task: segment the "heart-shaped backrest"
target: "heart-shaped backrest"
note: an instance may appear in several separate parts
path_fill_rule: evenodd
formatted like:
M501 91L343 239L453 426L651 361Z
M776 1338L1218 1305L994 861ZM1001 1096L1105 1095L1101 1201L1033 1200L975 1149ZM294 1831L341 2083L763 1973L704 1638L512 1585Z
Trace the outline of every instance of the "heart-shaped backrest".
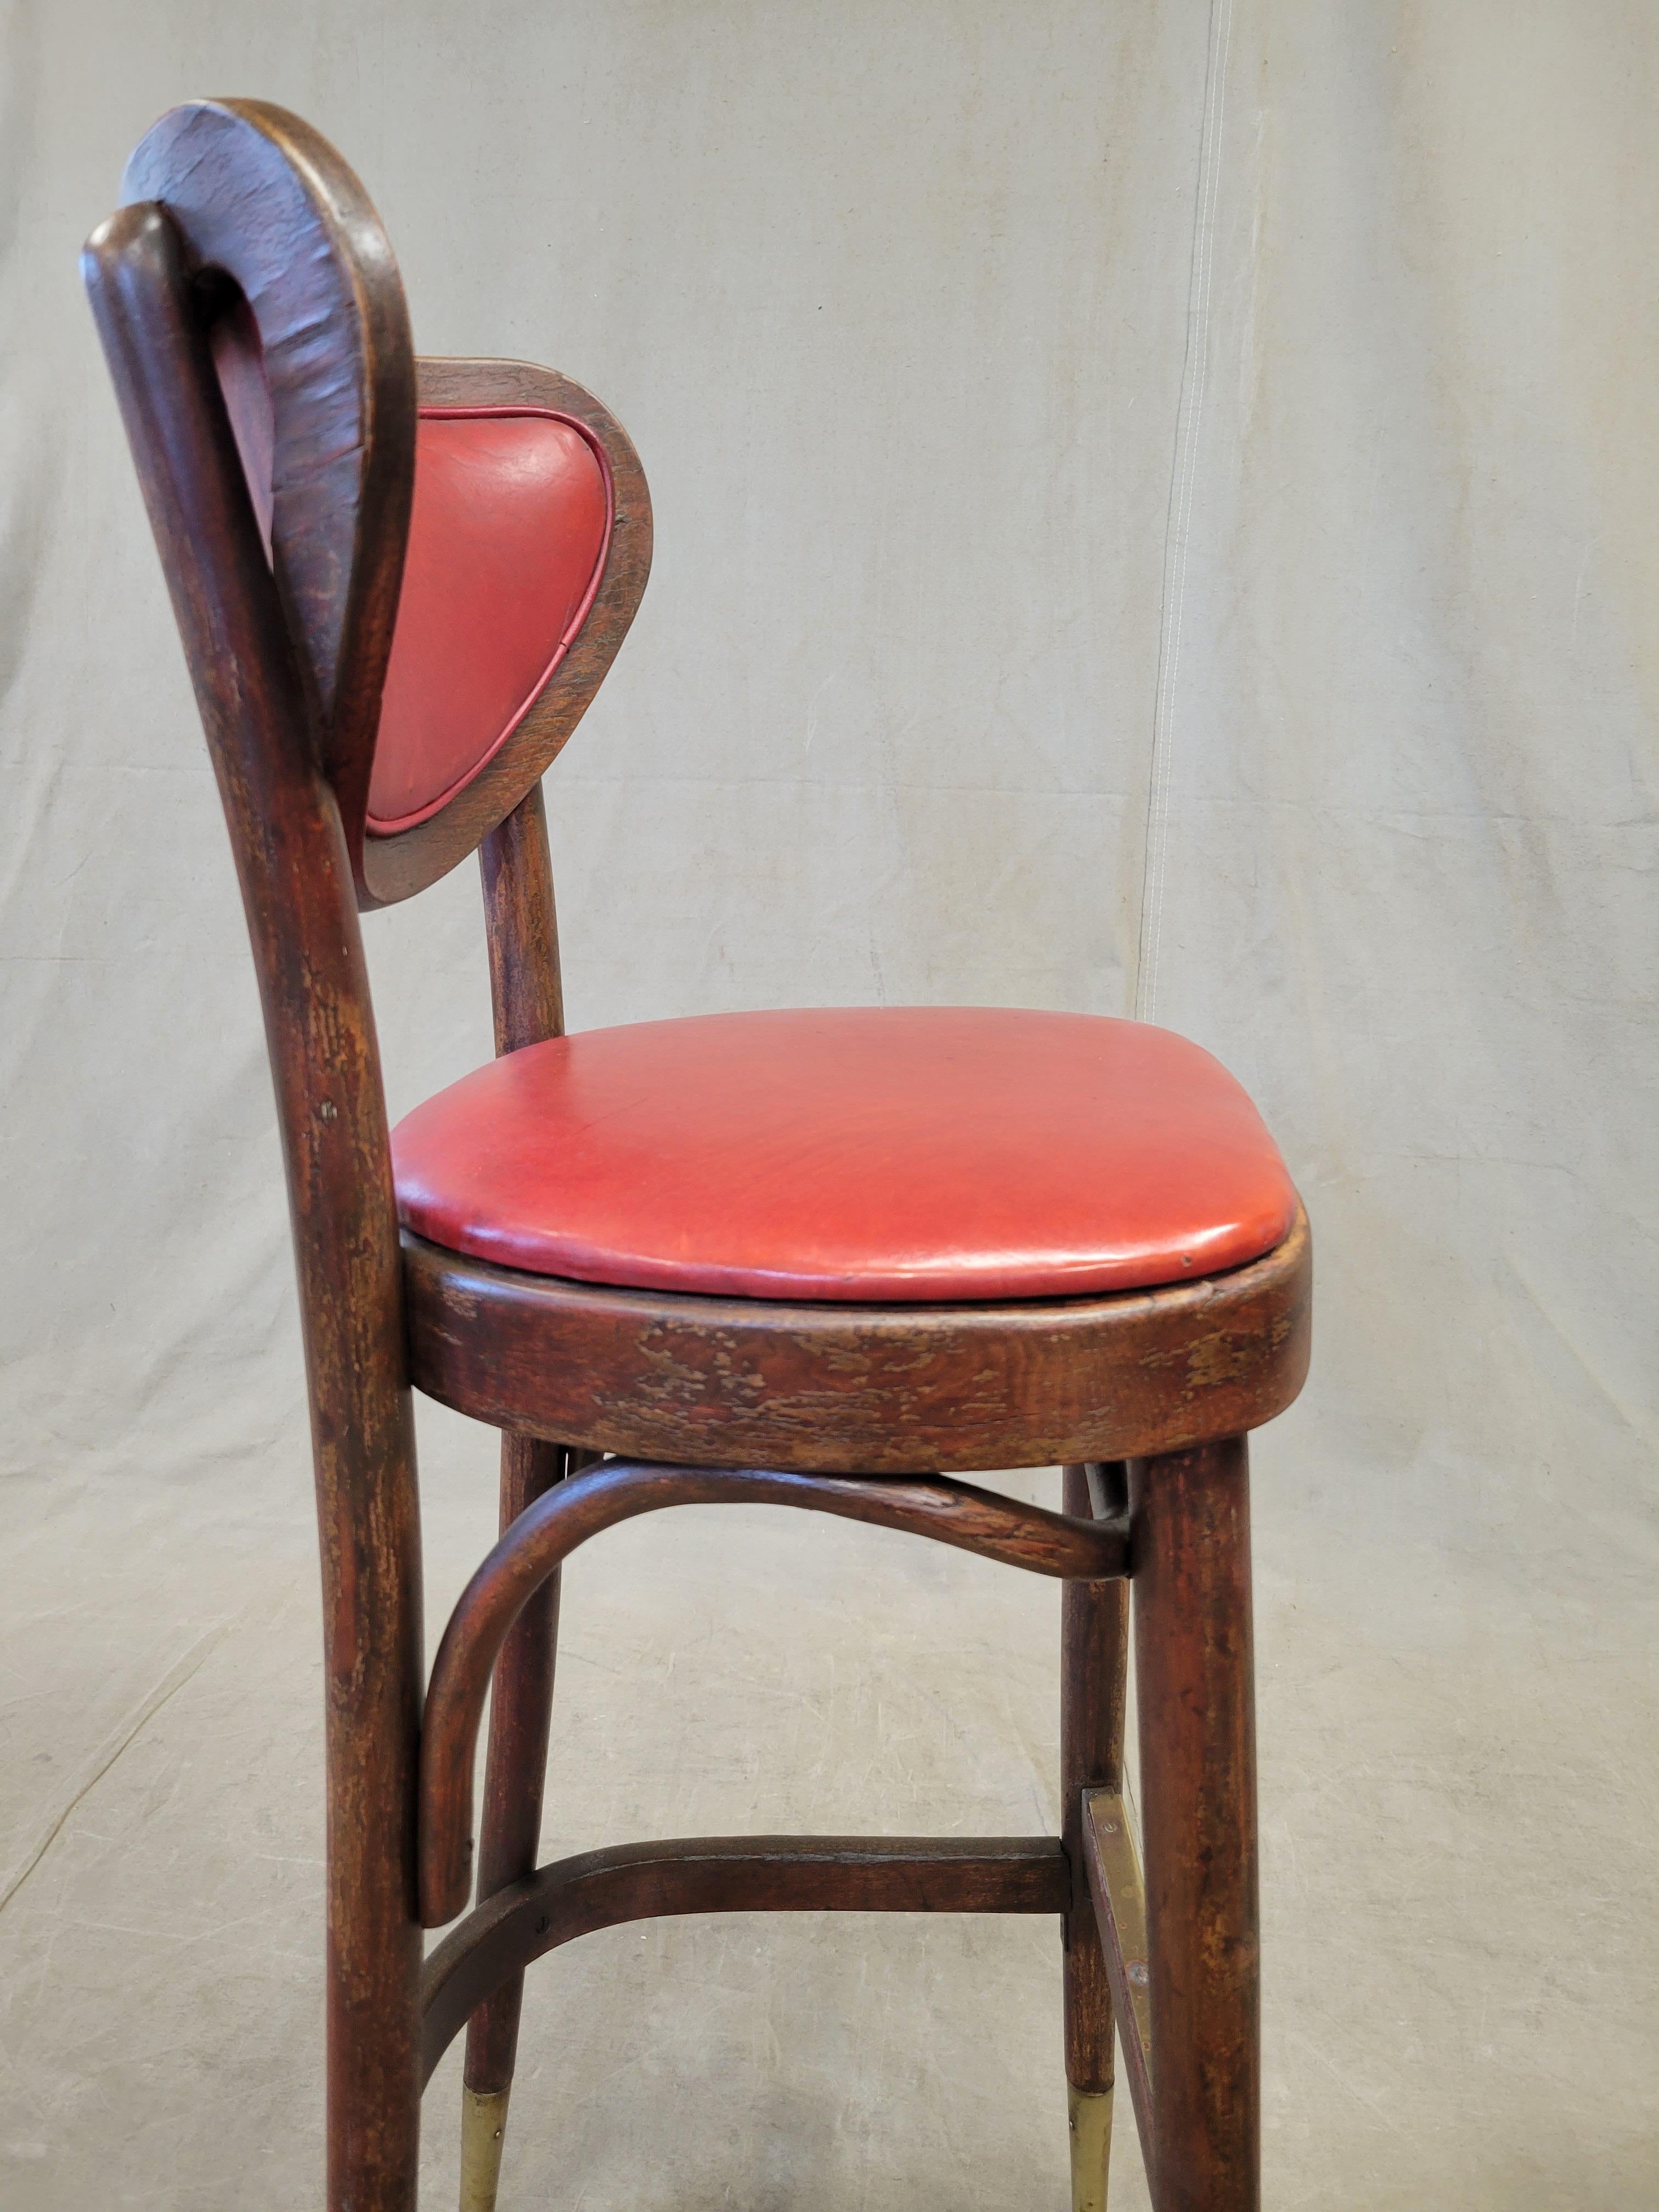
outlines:
M556 373L512 362L414 361L401 283L386 234L361 183L333 149L299 118L263 102L195 102L163 116L131 156L122 185L126 202L160 204L179 231L207 324L212 359L305 682L321 762L336 795L361 904L374 907L409 896L448 871L512 811L562 747L601 682L636 610L651 564L651 505L638 458L621 426L588 392Z

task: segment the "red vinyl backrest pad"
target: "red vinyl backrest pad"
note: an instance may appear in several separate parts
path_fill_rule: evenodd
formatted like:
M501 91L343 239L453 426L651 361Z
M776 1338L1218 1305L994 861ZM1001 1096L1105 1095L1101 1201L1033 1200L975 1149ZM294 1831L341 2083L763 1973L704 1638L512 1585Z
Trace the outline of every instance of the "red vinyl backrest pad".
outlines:
M404 578L370 787L368 828L371 835L391 836L434 817L489 764L553 675L586 617L604 572L614 511L614 489L604 453L583 425L551 410L504 408L422 408L418 424L413 507Z
M614 516L614 486L606 455L584 425L557 410L524 406L428 407L419 410L412 509L403 580L371 779L367 829L387 837L434 817L487 767L556 672L586 617L603 576ZM275 431L259 331L244 301L216 319L209 334L213 358L268 556L271 549Z

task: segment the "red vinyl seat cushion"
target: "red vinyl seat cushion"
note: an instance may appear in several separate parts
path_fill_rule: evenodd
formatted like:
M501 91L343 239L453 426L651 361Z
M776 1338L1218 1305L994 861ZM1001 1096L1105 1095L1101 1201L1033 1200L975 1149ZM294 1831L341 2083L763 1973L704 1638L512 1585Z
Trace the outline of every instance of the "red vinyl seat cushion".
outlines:
M619 1286L811 1301L954 1302L1033 1298L1152 1286L1226 1271L1269 1250L1290 1231L1298 1201L1284 1164L1248 1095L1211 1054L1168 1030L1107 1018L999 1009L855 1009L725 1014L597 1030L528 1047L477 1070L414 1110L392 1133L398 1211L410 1230L440 1246L520 1270Z

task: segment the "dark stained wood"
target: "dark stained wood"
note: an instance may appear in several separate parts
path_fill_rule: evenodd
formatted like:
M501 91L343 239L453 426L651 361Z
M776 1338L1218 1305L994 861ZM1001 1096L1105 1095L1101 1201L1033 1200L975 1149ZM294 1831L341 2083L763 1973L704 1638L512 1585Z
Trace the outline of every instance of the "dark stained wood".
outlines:
M422 405L541 407L568 415L588 428L607 457L614 490L614 516L604 577L582 629L544 690L484 769L430 820L390 837L368 836L362 854L366 903L388 904L417 893L464 859L515 808L563 747L600 685L632 623L650 574L653 536L651 502L640 458L620 423L589 392L554 371L517 362L428 359L419 362L419 399Z
M562 1561L591 1536L639 1514L689 1504L763 1503L804 1508L925 1535L1000 1561L1058 1577L1113 1577L1126 1571L1126 1523L1079 1522L959 1482L860 1479L753 1469L714 1469L610 1462L547 1492L512 1525L472 1577L452 1613L433 1664L422 1735L420 1896L427 1925L441 1926L465 1908L469 1887L473 1759L484 1698L501 1643L522 1607Z
M641 1458L882 1473L925 1468L956 1471L1133 1457L1261 1425L1294 1401L1305 1376L1310 1349L1311 1257L1305 1215L1281 1246L1252 1265L1206 1281L1100 1297L952 1307L793 1304L628 1291L526 1275L404 1237L413 1377L421 1389L476 1419Z
M1112 1518L1128 1510L1127 1462L1086 1462L1082 1470L1091 1508L1097 1518Z
M1260 2199L1259 1940L1251 1594L1246 1446L1242 1437L1151 1460L1132 1468L1135 1646L1153 2057L1152 2084L1158 2212L1258 2212Z
M1152 2052L1150 2003L1150 1978L1144 1888L1123 1795L1104 1788L1085 1793L1081 1838L1084 1862L1134 2110L1149 2180L1154 2179L1155 2143L1152 2083Z
M421 1943L415 1912L416 1762L421 1676L421 1559L411 1410L404 1364L402 1289L381 1079L346 840L311 717L307 690L231 437L181 230L163 207L125 208L89 240L83 269L171 592L231 834L264 1008L287 1171L310 1394L323 1582L328 1766L329 2206L336 2212L405 2212L415 2198L418 2115L415 2003ZM333 331L340 376L349 376L364 331L346 320ZM168 179L155 168L146 188L164 197ZM316 237L301 233L295 253L316 251Z
M595 1851L550 1865L470 1913L428 1956L423 1978L423 2068L428 2078L466 2018L499 1983L551 1948L605 1927L647 1917L717 1911L822 1911L1044 1913L1066 1910L1071 1879L1059 1842L1052 1838L955 1839L754 1837L645 1843Z
M1060 1766L1062 1838L1073 1878L1072 1904L1063 1923L1066 2075L1072 2087L1095 2095L1113 2087L1115 2076L1113 2002L1084 1850L1085 1792L1121 1786L1129 1614L1128 1583L1068 1582L1062 1594ZM1085 1465L1070 1465L1064 1471L1063 1507L1069 1517L1091 1518L1096 1510L1091 1492L1121 1486L1121 1468L1092 1484Z
M537 1863L555 1676L560 1582L556 1569L528 1600L503 1643L492 1683L477 1887L480 1903L533 1872ZM464 2078L468 2088L496 2093L510 2086L514 2067L522 1994L522 1978L513 1978L497 1990L470 2023ZM502 1531L564 1475L567 1455L562 1447L529 1438L508 1437L502 1439L500 1521Z
M560 1577L556 1569L521 1611L503 1645L493 1680L477 1878L479 1901L534 1872L537 1862L555 1675ZM538 781L479 848L496 1051L504 1054L563 1033L563 1013L553 885L541 786ZM521 1974L501 1984L469 2023L463 2081L473 2092L494 2094L509 2089L514 2071L522 1997ZM574 1469L565 1446L509 1434L502 1438L499 1522L502 1533L548 1489Z
M416 370L405 301L391 247L362 185L333 148L300 118L264 101L195 101L164 115L134 152L123 179L124 200L164 204L178 229L188 274L196 281L222 271L246 301L258 328L274 420L272 540L275 568L326 779L333 791L354 874L361 870L370 771L399 592L412 494L416 405ZM216 549L198 538L185 555L192 562L216 557Z
M500 1054L564 1034L564 1015L554 890L543 789L539 781L532 785L509 815L484 838L479 848L496 1053Z

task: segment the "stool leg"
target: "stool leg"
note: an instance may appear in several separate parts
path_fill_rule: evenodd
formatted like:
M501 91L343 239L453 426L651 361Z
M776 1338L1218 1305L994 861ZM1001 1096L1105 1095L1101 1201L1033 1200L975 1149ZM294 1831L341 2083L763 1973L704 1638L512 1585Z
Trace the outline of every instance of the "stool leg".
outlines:
M328 1819L326 1982L327 2175L325 2201L330 2212L415 2212L418 2179L421 1929L413 1914L417 1802L420 1587L418 1552L407 1528L363 1549L356 1577L326 1567L324 1588L328 1602L326 1743ZM351 1540L343 1508L334 1522L323 1519L325 1559L332 1539L343 1553ZM338 1493L353 1502L343 1480Z
M1134 1463L1132 1468L1134 1628L1148 1925L1154 2134L1152 2185L1158 2212L1260 2212L1259 1959L1252 1627L1246 1443L1240 1437Z
M1121 1787L1129 1603L1127 1583L1066 1583L1062 1590L1061 1740L1062 1841L1073 1870L1073 1905L1063 1923L1065 2039L1070 2134L1073 2212L1104 2212L1107 2196L1115 2074L1113 2010L1097 1923L1081 1850L1083 1793L1086 1789ZM1064 1470L1063 1510L1069 1515L1087 1518L1093 1511L1086 1468L1071 1465ZM1120 1462L1097 1470L1097 1483L1104 1482L1107 1510L1120 1510L1125 1500L1127 1472Z
M492 1686L485 1790L477 1880L478 1902L535 1870L540 1828L554 1680L560 1581L556 1573L523 1611L502 1647ZM460 2191L460 2212L495 2212L508 2099L515 2063L523 1983L521 1972L505 1983L475 2012L469 2022L464 2070ZM509 1434L502 1438L500 1518L502 1531L577 1461L562 1446Z

